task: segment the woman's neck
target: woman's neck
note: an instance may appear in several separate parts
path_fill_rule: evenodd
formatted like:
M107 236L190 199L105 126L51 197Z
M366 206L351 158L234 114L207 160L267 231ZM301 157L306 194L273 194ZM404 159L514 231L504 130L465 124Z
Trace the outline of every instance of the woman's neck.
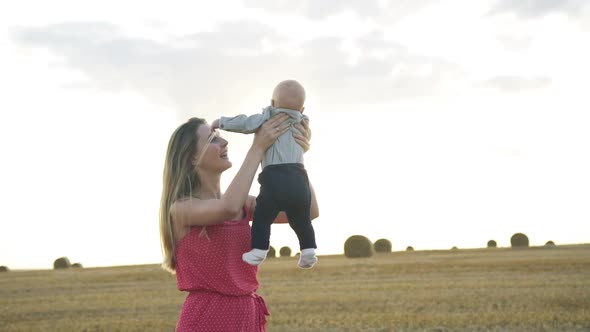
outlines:
M200 188L198 192L194 192L193 195L201 199L217 199L221 198L220 184L220 180L221 174L201 174L201 184Z

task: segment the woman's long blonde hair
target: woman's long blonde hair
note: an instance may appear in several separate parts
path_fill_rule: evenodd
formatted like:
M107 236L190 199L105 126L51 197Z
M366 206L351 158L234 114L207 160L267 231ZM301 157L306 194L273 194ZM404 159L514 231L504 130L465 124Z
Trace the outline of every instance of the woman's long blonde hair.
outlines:
M200 181L195 168L192 164L192 160L197 152L197 146L198 138L197 131L200 125L206 123L205 119L195 118L191 118L175 130L170 139L166 154L163 175L163 181L159 220L160 224L160 234L163 257L163 268L174 274L176 269L175 254L175 242L170 213L170 207L177 200L191 197L193 192L200 188Z

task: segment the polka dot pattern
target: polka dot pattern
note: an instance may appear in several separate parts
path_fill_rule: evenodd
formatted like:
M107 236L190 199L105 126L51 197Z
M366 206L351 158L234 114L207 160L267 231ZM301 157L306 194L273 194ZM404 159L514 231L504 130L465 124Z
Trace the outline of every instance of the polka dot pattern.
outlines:
M250 250L250 228L249 221L252 217L244 207L244 219L232 221L226 221L222 224L207 227L208 237L200 235L202 227L195 227L176 244L176 273L178 290L190 292L183 305L175 331L234 331L255 332L265 331L266 315L270 315L263 299L254 292L258 289L257 267L248 265L242 261L242 254Z

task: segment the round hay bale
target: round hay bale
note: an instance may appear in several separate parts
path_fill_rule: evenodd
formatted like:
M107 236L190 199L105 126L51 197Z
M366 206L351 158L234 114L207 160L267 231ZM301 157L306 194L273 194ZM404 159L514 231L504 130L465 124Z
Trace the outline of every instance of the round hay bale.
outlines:
M510 240L512 248L513 247L528 247L529 245L529 240L527 236L525 234L521 233L515 233L511 238Z
M389 240L385 239L379 239L373 245L375 252L384 253L388 253L392 252L392 244Z
M82 264L80 263L75 263L70 266L73 268L83 268Z
M0 272L7 272L9 271L8 267L4 266L0 266Z
M68 258L66 257L61 257L55 260L53 265L54 267L54 269L66 269L71 267L71 264Z
M408 246L406 249L406 251L414 251L414 248L412 246Z
M292 252L290 248L286 246L285 246L281 248L280 249L279 253L280 257L290 257Z
M556 244L552 241L548 241L545 245L547 247L554 247L555 245Z
M497 246L497 244L495 240L489 240L487 243L487 247L490 248L496 248Z
M276 258L276 251L274 247L270 246L269 249L268 253L267 254L267 258Z
M374 252L373 244L367 237L359 235L353 235L346 240L344 246L344 253L346 257L351 258L356 258L369 257L373 256Z

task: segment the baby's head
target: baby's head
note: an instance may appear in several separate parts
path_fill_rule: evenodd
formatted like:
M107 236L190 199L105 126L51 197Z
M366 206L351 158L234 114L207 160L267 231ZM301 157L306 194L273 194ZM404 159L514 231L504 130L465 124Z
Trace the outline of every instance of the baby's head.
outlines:
M305 97L306 97L304 88L300 83L294 80L286 80L279 83L274 89L272 98L271 102L271 106L275 108L283 108L297 110L303 113L304 107Z

